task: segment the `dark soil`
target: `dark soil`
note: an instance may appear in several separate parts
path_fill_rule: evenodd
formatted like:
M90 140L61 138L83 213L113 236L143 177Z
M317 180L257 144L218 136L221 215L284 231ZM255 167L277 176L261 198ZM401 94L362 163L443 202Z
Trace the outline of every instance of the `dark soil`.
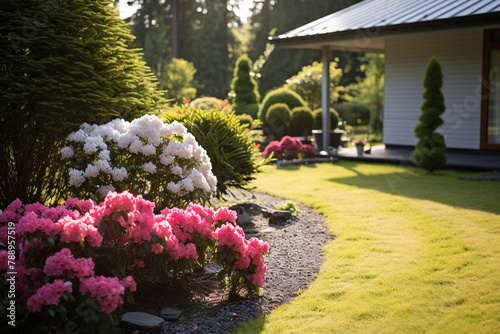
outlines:
M234 328L239 324L250 320L264 313L268 313L278 306L295 298L298 292L307 288L319 273L323 260L322 249L326 242L333 239L324 224L324 217L305 206L299 204L300 214L287 222L269 225L267 220L261 215L252 216L251 224L243 225L248 238L254 236L269 242L270 250L265 262L268 268L261 295L238 301L230 301L225 293L217 288L216 274L212 272L195 273L186 276L188 287L187 291L180 286L172 286L153 279L140 284L135 294L135 305L124 307L124 312L133 311L141 311L157 315L164 306L179 308L182 312L179 319L174 322L164 322L160 333L224 333ZM266 195L250 193L235 193L233 199L238 201L249 200L270 208L285 200ZM125 334L146 332L115 327L111 332Z

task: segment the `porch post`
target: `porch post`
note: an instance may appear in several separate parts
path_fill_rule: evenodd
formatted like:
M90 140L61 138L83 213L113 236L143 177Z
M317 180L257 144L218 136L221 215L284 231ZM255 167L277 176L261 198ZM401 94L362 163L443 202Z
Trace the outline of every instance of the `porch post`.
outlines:
M330 144L330 139L331 119L329 110L330 108L329 92L330 62L331 53L328 45L322 47L323 76L322 77L322 89L321 93L322 99L322 117L323 149L326 150Z

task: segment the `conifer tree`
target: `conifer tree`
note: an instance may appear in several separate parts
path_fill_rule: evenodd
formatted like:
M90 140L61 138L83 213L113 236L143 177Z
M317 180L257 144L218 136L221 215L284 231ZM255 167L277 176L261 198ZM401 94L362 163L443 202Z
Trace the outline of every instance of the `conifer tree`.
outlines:
M446 150L445 140L443 135L435 132L437 128L443 124L444 122L440 116L444 113L445 109L444 97L441 91L443 81L443 77L441 65L436 57L431 57L427 65L423 82L425 90L423 95L424 101L421 107L422 113L419 118L420 122L415 128L415 136L420 139L416 145L414 153L414 159L417 165L431 172L444 167L447 161L445 152Z
M156 80L142 60L139 50L127 49L127 43L133 38L126 25L119 17L112 0L96 0L48 1L30 0L20 1L8 0L2 2L0 9L0 64L0 148L0 208L4 208L12 201L19 197L24 204L39 201L50 204L62 197L66 182L60 161L60 150L67 135L83 123L104 123L116 118L132 119L148 112L162 103L161 92L156 90Z
M254 104L259 103L260 99L260 95L258 91L257 83L250 73L253 65L249 57L245 53L237 60L236 65L234 72L234 77L231 84L231 89L234 95L232 100L233 104L237 105L248 104Z

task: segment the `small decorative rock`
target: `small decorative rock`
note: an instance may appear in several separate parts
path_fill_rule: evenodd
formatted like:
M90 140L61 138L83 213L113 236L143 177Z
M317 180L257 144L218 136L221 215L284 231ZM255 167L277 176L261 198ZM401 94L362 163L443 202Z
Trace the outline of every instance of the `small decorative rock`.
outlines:
M148 313L142 312L127 312L122 316L121 320L121 324L125 327L136 329L146 330L151 331L156 331L160 330L161 324L165 321L161 318Z
M161 311L161 317L166 320L171 321L177 320L182 312L182 311L177 309L168 307L164 307Z
M275 211L270 214L267 215L270 224L277 224L288 221L289 220L293 218L292 212L288 211ZM265 215L264 215L265 217L267 216Z
M236 221L238 225L241 225L250 224L252 221L251 215L257 215L262 213L261 207L257 204L253 203L240 203L242 204L237 204L230 207L230 209L236 211L237 213L237 219Z

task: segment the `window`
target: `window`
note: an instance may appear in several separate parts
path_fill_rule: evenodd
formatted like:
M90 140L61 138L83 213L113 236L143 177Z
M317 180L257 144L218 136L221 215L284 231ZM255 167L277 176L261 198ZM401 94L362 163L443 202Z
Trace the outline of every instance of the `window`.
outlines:
M500 29L485 30L484 47L483 74L483 97L481 127L481 149L487 149L500 150Z

